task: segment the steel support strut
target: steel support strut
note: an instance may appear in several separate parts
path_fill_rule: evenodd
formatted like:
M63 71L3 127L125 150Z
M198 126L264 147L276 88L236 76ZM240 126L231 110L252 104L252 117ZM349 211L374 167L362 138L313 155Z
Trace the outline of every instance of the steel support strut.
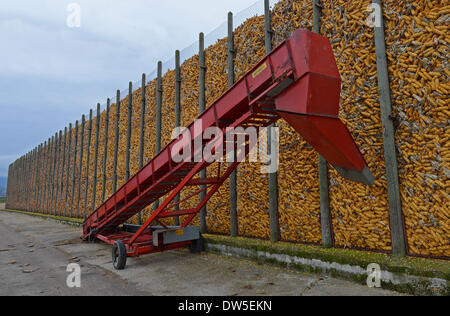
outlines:
M158 216L168 205L181 191L190 180L199 172L204 169L205 164L204 162L196 165L183 180L179 183L175 189L169 196L158 208L146 222L142 226L136 234L131 238L130 243L131 244L150 226L153 221L157 219Z

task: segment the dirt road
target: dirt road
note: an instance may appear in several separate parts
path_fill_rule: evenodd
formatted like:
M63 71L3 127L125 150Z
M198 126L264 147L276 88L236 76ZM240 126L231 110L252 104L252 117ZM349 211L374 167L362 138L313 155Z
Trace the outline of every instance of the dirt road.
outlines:
M180 250L128 260L127 269L123 271L114 271L111 262L111 247L102 243L88 244L80 241L80 229L35 217L19 214L0 211L0 273L2 280L0 284L0 295L186 295L190 296L217 295L221 296L242 295L250 296L257 295L286 295L290 296L307 295L398 295L390 291L373 289L349 282L265 265L260 265L249 261L206 253L194 256L185 250ZM69 288L66 282L69 272L65 272L69 263L78 263L81 267L81 288Z

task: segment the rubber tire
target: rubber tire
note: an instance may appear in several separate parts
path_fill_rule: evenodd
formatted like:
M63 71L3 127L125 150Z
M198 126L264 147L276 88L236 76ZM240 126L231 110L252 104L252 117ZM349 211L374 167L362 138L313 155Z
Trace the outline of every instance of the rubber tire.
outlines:
M112 249L112 259L113 265L116 270L124 270L126 266L127 258L127 251L125 245L122 241L116 241Z
M190 253L195 254L201 253L201 252L205 251L205 248L204 241L203 237L200 237L200 239L192 241L192 243L189 247Z

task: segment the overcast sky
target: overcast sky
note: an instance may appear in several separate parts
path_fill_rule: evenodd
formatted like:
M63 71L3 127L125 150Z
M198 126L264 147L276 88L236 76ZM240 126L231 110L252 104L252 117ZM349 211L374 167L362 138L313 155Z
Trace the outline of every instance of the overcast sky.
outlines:
M78 119L98 102L104 103L107 97L114 97L116 89L125 89L130 81L138 81L143 72L148 73L154 70L158 60L165 61L173 55L176 49L182 49L197 41L199 32L208 33L226 20L228 11L238 12L254 4L257 0L228 0L224 1L198 0L166 0L162 1L146 0L78 0L74 1L56 0L0 0L0 37L2 42L0 57L0 176L6 176L9 164L72 122ZM68 16L75 11L67 11L70 3L77 3L81 10L80 28L70 28L67 24Z

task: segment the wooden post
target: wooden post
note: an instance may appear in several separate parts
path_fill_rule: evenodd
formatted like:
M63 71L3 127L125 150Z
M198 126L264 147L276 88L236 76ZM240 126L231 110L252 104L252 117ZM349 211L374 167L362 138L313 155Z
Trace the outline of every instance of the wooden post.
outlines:
M38 204L37 193L38 187L39 175L40 153L40 145L38 145L35 149L35 160L34 173L33 177L34 177L33 183L33 187L32 200L33 200L32 207L31 211L36 212L37 212L37 202ZM7 190L8 192L8 188L6 188ZM9 179L8 182L9 184Z
M18 192L19 192L17 200L18 200L19 208L20 209L22 209L23 191L23 164L24 156L20 156L22 157L19 160L19 187Z
M118 177L117 172L118 158L119 136L119 131L120 111L120 107L121 103L120 96L120 90L117 90L116 103L116 112L115 133L115 144L114 153L113 174L113 186L112 190L114 194L117 190L117 183Z
M13 177L12 170L13 170L12 168L13 164L10 164L8 168L8 177L7 182L6 195L5 208L8 209L9 209L9 202L11 197L11 193L12 177Z
M17 173L16 180L16 190L15 205L17 205L13 208L18 209L20 206L21 185L21 172L20 174L21 166L21 159L23 158L19 158L16 162L17 163L16 170L16 175ZM44 210L44 207L43 208Z
M33 211L34 207L34 198L33 200L34 188L35 173L36 165L35 167L36 161L36 148L33 148L31 152L31 164L29 174L29 195L28 193L29 198L28 203L28 207L27 207L29 211Z
M41 199L42 197L41 192L42 194L43 179L45 174L44 170L45 152L45 143L41 143L40 148L40 152L39 171L38 187L37 196L37 210L38 214L41 210Z
M37 212L38 198L39 179L40 169L40 163L41 145L39 144L36 149L36 153L35 170L34 190L33 195L33 199L34 203L32 212Z
M42 151L42 147L41 143L38 147L37 153L36 170L35 188L34 197L35 204L33 212L38 212L39 204L39 195L40 179L41 159ZM8 185L9 187L9 175L8 177ZM8 174L11 171L9 170ZM60 134L61 136L61 131ZM8 187L7 188L8 191Z
M19 158L15 163L15 190L14 207L15 209L19 207L20 186L20 172L21 158ZM44 184L44 189L45 187L45 182ZM44 207L41 208L44 209Z
M62 161L62 165L60 173L60 190L59 194L58 199L60 202L59 214L60 216L64 208L64 201L62 201L64 186L64 174L65 170L66 154L67 131L67 127L65 127L64 131L63 150ZM61 208L62 205L62 210Z
M35 159L35 149L32 149L29 153L29 164L27 178L28 183L27 184L27 205L26 207L28 211L31 211L32 209L33 200L32 196L33 192L34 169Z
M59 177L61 170L61 159L62 149L61 151L62 145L62 132L60 129L58 137L59 140L58 143L58 147L57 156L58 154L57 163L57 170L55 175L56 187L55 197L54 204L53 209L54 207L54 214L57 215L57 212L59 197L60 186Z
M31 211L35 212L36 210L36 194L38 177L37 173L39 168L38 166L39 156L39 147L36 147L34 150L34 155L33 172L32 177L33 175L32 188L32 198Z
M8 180L7 204L6 207L8 209L13 209L15 204L17 175L16 170L16 161L10 166L11 174L11 179Z
M146 76L144 72L142 75L141 98L141 110L140 131L140 135L139 158L139 170L143 169L144 164L145 132L145 124L146 102ZM138 224L142 226L142 212L140 211L138 215Z
M23 182L22 186L23 190L22 199L22 206L23 210L26 210L27 191L27 178L28 174L27 173L29 157L29 153L28 153L24 155L23 164Z
M162 121L162 102L163 94L162 71L162 62L159 60L157 68L157 91L156 114L156 127L155 144L155 148L154 157L161 151L161 143ZM159 205L159 200L154 203L153 207L156 211L160 204Z
M38 210L38 194L40 175L40 171L41 151L41 146L40 143L37 147L36 152L36 160L35 179L35 183L34 194L33 198L34 202L33 212L37 212Z
M12 172L11 170L12 175L10 187L10 189L8 189L10 193L8 196L8 209L12 209L16 208L16 202L17 178L17 174L16 170L17 166L17 159L12 165Z
M31 165L31 152L28 152L26 156L24 174L24 189L25 193L24 200L24 209L27 210L28 210L28 203L29 197L28 199L29 189L29 173Z
M161 141L162 119L162 104L163 94L162 71L162 62L160 61L158 62L157 71L157 88L156 121L156 126L155 149L155 157L161 150Z
M405 256L407 252L407 244L405 236L405 230L404 226L398 175L398 167L395 143L395 131L392 116L392 109L386 50L384 28L384 21L383 14L381 14L381 25L374 27L374 36L375 40L379 90L384 143L384 152L386 167L386 175L388 187L389 209L390 225L393 253L396 256ZM374 6L378 6L380 10L379 12L382 13L382 4L380 0L373 0Z
M8 179L7 188L6 203L5 205L6 209L11 209L11 202L14 201L14 190L15 174L14 163L11 163L8 169Z
M32 200L34 174L35 154L35 149L32 149L30 153L30 165L28 175L28 185L27 204L27 210L31 211L32 207L33 199Z
M44 213L45 198L46 184L47 170L46 165L47 167L48 151L48 143L46 140L44 143L43 153L42 168L43 172L41 184L40 193L40 203L39 207L40 209L40 213Z
M14 188L15 186L14 193L15 191L14 198L14 207L15 209L19 207L19 203L20 185L20 158L16 160L15 165L15 181ZM44 209L44 207L41 208Z
M17 207L20 208L20 203L21 187L22 173L21 175L22 165L22 157L18 159L16 170L17 175L16 194L16 199L15 199ZM45 210L45 202L43 205L43 209ZM46 160L46 170L48 165ZM46 183L45 184L45 188L47 188ZM49 140L48 143L49 144L50 144Z
M44 189L45 183L45 156L46 142L44 142L41 146L41 153L39 171L40 175L38 181L39 183L37 195L37 203L36 212L40 213L42 210L42 197ZM12 197L16 193L16 189L14 185L17 183L17 173L16 171L17 161L13 163L12 171L14 179L11 183L12 187Z
M36 212L38 212L39 208L39 197L40 177L40 173L42 157L42 144L41 144L39 146L38 144L37 159L36 167L37 165L36 174L36 188L34 193L35 207L33 211ZM8 182L9 184L9 179Z
M51 197L52 181L53 180L52 169L54 158L54 151L55 139L53 135L51 139L50 153L48 167L48 173L49 175L47 184L47 188L46 207L46 214L50 214Z
M55 192L56 187L57 183L56 178L56 168L58 156L58 147L59 143L58 134L57 132L55 135L55 147L53 164L52 171L51 193L50 206L51 214L56 215L56 212L54 208L54 202L56 201Z
M21 197L22 193L22 186L21 188L22 180L22 172L21 174L22 166L22 158L21 156L18 160L17 165L17 188L16 203L17 207L15 208L20 208Z
M105 200L106 191L107 177L107 162L108 146L109 136L108 138L109 128L109 120L110 104L110 100L108 97L107 102L106 112L105 125L105 132L104 145L103 166L103 174L102 195L102 202L106 201Z
M30 191L30 182L31 178L30 176L32 168L33 160L33 155L32 151L30 151L27 156L28 156L27 159L26 178L26 188L25 207L27 211L29 211Z
M41 153L41 144L39 144L36 151L36 164L35 177L35 181L34 198L33 196L34 201L34 205L33 212L38 212L38 202L39 204L38 198L38 194L40 177L40 173Z
M29 211L33 211L34 207L34 198L33 200L34 193L35 175L36 165L35 167L36 161L36 148L31 149L31 165L29 175L29 196L28 207L27 207Z
M21 207L21 197L23 196L22 189L22 183L23 177L22 173L23 167L23 155L20 159L19 157L18 166L18 186L17 193L18 191L17 200L17 204L20 209Z
M128 110L127 129L127 135L126 152L126 156L125 175L125 182L129 181L130 175L130 154L131 140L132 114L132 82L129 82L128 106Z
M32 205L33 201L32 197L33 189L33 183L34 175L33 177L34 171L35 155L35 151L33 148L30 153L30 164L28 174L28 184L27 203L27 210L30 211L32 210Z
M13 176L14 174L13 180L14 178L13 187L13 197L12 201L13 205L11 208L13 209L17 209L17 205L18 187L19 180L18 178L19 174L18 173L18 161L17 159L14 163L13 168Z
M322 241L322 247L329 248L333 247L333 243L332 220L330 211L329 192L329 184L328 167L327 162L324 157L319 154L318 170L319 172L320 198L321 221ZM313 31L318 34L320 34L320 27L321 7L320 0L313 0Z
M88 135L87 157L86 160L86 178L85 191L84 212L84 218L88 217L87 216L87 206L89 190L89 175L90 155L90 151L92 135L92 126L93 112L91 108L89 116Z
M46 205L47 194L47 190L48 186L47 187L48 175L48 168L49 162L50 146L51 146L50 142L51 138L47 140L45 152L44 171L45 172L43 184L42 199L41 198L42 203L41 205L42 213L45 214L46 210L45 204ZM20 168L18 171L18 185L20 185ZM21 157L18 161L18 166L20 166L21 162ZM20 195L20 188L19 186L17 191ZM19 195L16 200L19 201Z
M11 195L8 194L8 204L7 208L9 209L11 208L15 208L16 203L17 189L17 161L15 161L12 165L11 169L12 176L10 189L8 189L8 192L11 192ZM10 204L11 202L12 204L12 205Z
M26 210L27 210L27 205L28 197L27 199L28 191L28 175L30 163L30 152L28 152L24 157L24 166L23 175L24 173L23 182L23 193L24 191L23 199L22 204L23 202L23 209Z
M238 213L237 202L238 198L237 187L237 169L231 173L230 178L230 234L233 238L238 236ZM235 65L234 61L235 55L234 43L233 22L233 15L231 11L228 14L228 86L229 88L234 84L235 80ZM238 153L234 152L234 159L237 159L237 154Z
M280 240L279 219L278 200L279 196L278 189L278 172L268 173L268 184L269 206L270 228L270 236L271 242L277 242ZM272 35L270 7L270 0L264 0L265 18L265 46L267 55L271 53L273 47L272 44ZM267 140L268 152L270 157L272 157L272 129L276 127L276 124L272 124L268 129Z
M11 166L11 178L8 182L7 204L5 208L10 209L14 208L15 203L16 191L16 182L17 178L16 167L16 160Z
M74 199L75 194L76 174L76 168L77 156L78 138L78 134L79 130L78 123L79 125L78 119L75 124L75 141L73 155L73 161L72 180L72 185L70 211L70 217L73 217L73 213Z
M53 147L52 162L51 169L50 188L50 197L48 205L48 208L49 214L53 214L52 206L53 206L54 191L55 177L56 156L57 144L57 134L55 134L54 138Z
M204 112L206 107L205 87L206 75L206 69L207 71L206 64L205 56L204 37L204 33L200 33L199 38L199 112L200 114ZM206 220L207 212L207 207L206 205L200 209L200 233L207 233L207 224ZM200 178L206 178L207 176L206 170L202 170L200 173ZM200 195L200 201L204 200L206 193L204 190ZM201 186L201 189L205 189L205 186Z
M24 180L25 178L25 187L24 185L25 193L24 207L28 212L29 196L30 189L29 187L30 177L30 172L32 164L32 151L29 151L26 156L25 175Z
M20 178L18 177L20 176L19 169L20 166L19 159L15 161L14 168L15 179L14 184L14 204L13 209L17 209L18 207L18 196L20 192L19 191ZM44 187L45 189L45 183L43 183Z
M175 109L174 107L175 115L175 128L179 128L181 125L181 82L182 84L181 75L180 54L180 50L176 50L175 55L175 101ZM180 210L179 204L180 198L180 193L175 197L174 202L175 204L174 209L176 212ZM178 216L174 218L174 225L179 227L180 223L180 219Z
M93 190L91 212L94 212L96 208L97 185L97 181L98 159L99 143L100 121L100 105L98 102L97 106L96 127L96 138L95 145L94 160L93 181Z
M27 210L30 211L31 209L31 205L33 200L31 196L33 187L32 188L33 183L34 163L34 149L30 151L29 165L28 172L27 180L28 178L27 189Z
M26 197L27 189L26 191L27 175L27 169L28 157L28 153L23 156L22 179L22 201L22 210L27 210L25 209L26 201Z
M19 197L20 205L20 209L23 210L24 189L24 183L25 175L24 177L25 159L25 155L21 158L20 177L20 193Z
M32 206L33 200L32 196L33 190L34 170L35 170L34 166L35 162L35 149L32 149L30 153L30 165L28 175L28 185L27 204L27 209L28 211L32 211Z
M20 205L20 210L23 210L24 189L24 177L25 159L25 155L21 157L20 164L20 193L19 197Z
M31 193L31 185L33 166L33 149L29 154L28 164L27 177L27 193L26 197L27 205L26 204L27 211L30 211L30 201L32 201L32 199L30 195Z
M29 178L32 162L32 152L30 151L27 155L25 174L25 209L28 210L29 198L29 193L30 191L29 186L30 176Z
M20 158L15 161L14 172L15 176L14 187L14 204L13 209L17 209L19 206L20 183ZM43 184L43 185L45 189L45 181ZM44 209L43 205L42 208L43 209ZM45 166L43 167L46 167L46 163Z
M44 174L42 186L43 186L41 204L42 214L45 214L47 211L47 205L49 193L49 181L50 175L51 153L52 144L51 142L52 138L48 138L46 145L46 149L45 158L43 169L44 167Z
M52 136L52 147L51 151L50 168L50 174L48 186L48 193L47 206L46 206L48 214L52 214L51 207L53 204L53 178L54 180L53 173L53 168L55 160L55 149L56 141L55 136Z
M81 218L80 204L81 198L81 193L82 185L81 187L82 179L82 174L84 146L85 123L85 116L83 113L82 117L81 126L81 139L80 150L79 175L78 179L79 179L78 187L77 208L77 218Z
M319 153L319 159L318 168L319 174L320 196L321 225L322 239L322 247L329 248L333 247L332 217L330 212L328 176L328 170L327 161Z
M27 181L26 186L27 196L26 200L25 207L27 211L31 211L33 210L33 206L34 200L33 201L34 187L34 180L35 162L36 164L35 157L35 148L28 153L28 164L26 177Z
M15 203L15 189L16 177L15 166L15 162L10 165L9 169L8 182L7 190L6 205L6 209L11 209L15 207L10 203Z
M63 215L65 218L67 214L66 210L68 209L68 192L69 188L70 168L71 155L72 143L72 125L70 122L69 127L68 139L67 158L67 167L65 189L64 207L63 211Z
M22 163L22 180L21 189L22 187L21 201L22 207L21 205L22 210L25 210L26 189L26 180L27 176L26 172L27 164L28 154L26 154L23 156ZM54 139L52 139L52 151L53 149L53 145ZM51 169L51 164L50 167Z

